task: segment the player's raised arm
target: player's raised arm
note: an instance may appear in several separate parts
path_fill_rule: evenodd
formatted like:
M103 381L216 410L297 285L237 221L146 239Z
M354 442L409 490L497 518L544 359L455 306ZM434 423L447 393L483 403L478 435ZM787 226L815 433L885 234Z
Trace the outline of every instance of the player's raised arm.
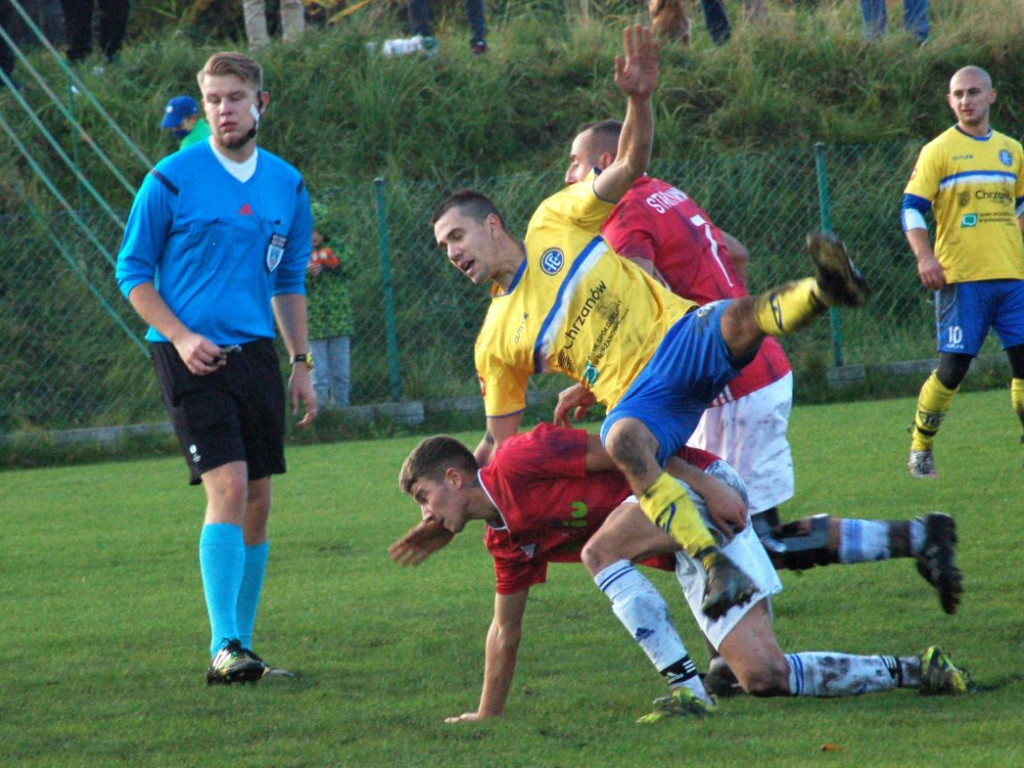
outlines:
M634 25L625 29L623 36L623 55L615 58L615 83L627 97L627 107L615 161L594 180L594 192L602 199L617 203L636 179L646 172L650 161L654 130L654 124L651 97L658 80L658 43L653 39L650 28Z

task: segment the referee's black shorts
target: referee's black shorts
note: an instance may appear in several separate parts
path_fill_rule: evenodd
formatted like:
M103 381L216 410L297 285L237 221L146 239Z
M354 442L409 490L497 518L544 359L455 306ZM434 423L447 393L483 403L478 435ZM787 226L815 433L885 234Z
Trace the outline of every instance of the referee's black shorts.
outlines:
M210 375L198 376L190 373L171 342L153 343L153 359L161 391L189 467L191 484L199 484L202 473L233 461L247 462L249 481L285 472L284 446L285 394L277 353L272 339L261 339L241 345L241 351L228 354L226 365Z

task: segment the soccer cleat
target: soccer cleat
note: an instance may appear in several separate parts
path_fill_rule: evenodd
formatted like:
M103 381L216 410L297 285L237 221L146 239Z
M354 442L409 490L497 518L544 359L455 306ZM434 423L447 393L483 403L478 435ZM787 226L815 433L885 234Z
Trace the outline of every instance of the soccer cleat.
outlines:
M264 671L260 679L276 677L277 678L292 678L296 677L296 673L279 668L275 668L268 665L257 655L249 649L248 652L251 657L264 664Z
M473 55L481 55L486 54L488 50L488 46L486 42L483 38L475 38L470 41L470 45Z
M273 668L269 666L266 666L262 678L292 678L296 677L296 673L279 668Z
M921 673L919 690L922 695L960 695L976 693L978 688L973 682L969 673L965 670L956 667L950 658L937 647L933 646L926 649L921 655Z
M919 479L933 479L937 477L937 471L935 465L932 450L927 450L917 451L911 450L908 459L908 468L912 477Z
M672 717L705 717L717 712L717 706L713 699L709 702L703 700L691 689L684 685L672 691L670 695L654 699L654 711L638 719L637 724L653 724Z
M817 232L807 236L806 242L812 260L817 268L816 281L822 297L829 306L838 306L859 307L866 303L871 294L871 290L864 278L851 261L845 246L839 238L833 234L825 232Z
M207 685L255 682L263 677L267 669L266 665L251 651L242 647L238 639L233 639L214 656L206 672Z
M734 564L726 555L716 548L698 554L707 573L703 602L701 606L701 611L711 619L717 619L726 613L731 607L746 604L756 592L756 586L747 575Z
M715 698L730 698L744 693L735 675L721 656L715 656L710 662L708 671L703 680L704 686Z
M935 512L917 518L925 526L925 538L921 551L915 554L918 572L938 591L943 610L949 614L954 614L959 606L963 590L962 583L962 574L955 562L957 538L955 518L943 513Z

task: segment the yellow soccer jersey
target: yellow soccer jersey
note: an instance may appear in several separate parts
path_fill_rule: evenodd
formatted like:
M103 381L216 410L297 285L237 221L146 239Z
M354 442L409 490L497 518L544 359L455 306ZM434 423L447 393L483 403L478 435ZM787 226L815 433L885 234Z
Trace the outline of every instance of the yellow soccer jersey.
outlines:
M695 304L668 292L636 265L610 251L598 232L613 206L594 195L592 174L587 180L568 187L545 200L532 217L525 238L526 259L507 293L495 293L475 345L475 362L489 418L512 414L524 409L527 381L533 373L561 372L591 388L599 401L611 407L622 395L653 354L667 330Z
M923 148L904 192L931 201L936 224L935 253L949 282L1024 278L1024 245L1019 227L1016 200L1024 197L1024 152L1020 143L994 130L986 139L973 138L954 126L941 134Z

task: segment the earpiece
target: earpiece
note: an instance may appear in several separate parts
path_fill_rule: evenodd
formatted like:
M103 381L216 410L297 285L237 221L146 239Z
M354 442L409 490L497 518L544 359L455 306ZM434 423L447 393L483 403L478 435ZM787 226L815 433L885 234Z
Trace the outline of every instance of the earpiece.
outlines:
M250 139L254 138L257 135L259 123L263 107L261 102L257 102L261 104L258 109L254 104L249 104L249 111L254 120L254 124L247 134ZM259 92L257 95L257 99L259 99Z

